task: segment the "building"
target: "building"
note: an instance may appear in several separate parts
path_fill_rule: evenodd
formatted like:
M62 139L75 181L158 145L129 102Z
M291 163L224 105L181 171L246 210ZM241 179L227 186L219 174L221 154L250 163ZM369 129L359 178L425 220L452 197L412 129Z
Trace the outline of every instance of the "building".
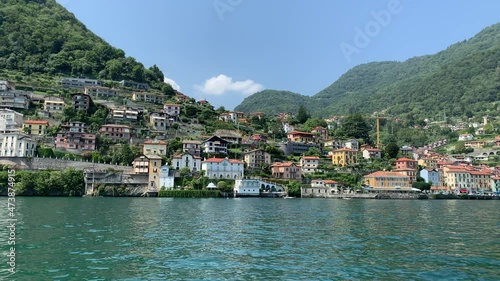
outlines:
M407 176L398 172L378 171L367 175L363 177L366 185L375 189L378 188L382 188L407 189L411 189L410 177Z
M168 116L167 114L163 113L151 113L149 117L149 123L152 129L158 131L164 131L171 127L174 123L174 119Z
M57 133L55 144L55 149L61 149L78 152L85 151L94 151L96 147L96 135L87 132L87 126L82 122L72 121L64 124L61 131Z
M498 192L496 193L500 192L500 176L495 176L491 177L491 190L494 192Z
M495 139L495 146L498 146L496 147L500 146L500 136L496 136Z
M134 92L132 95L132 100L138 102L146 102L150 103L163 104L165 99L165 96L162 94L158 94L146 92Z
M123 80L118 83L124 87L126 87L141 90L147 90L149 89L149 85L146 83L140 83L133 81L132 81Z
M301 180L302 178L302 173L300 165L298 165L292 162L277 162L271 165L271 171L274 178L282 179L295 180Z
M359 150L360 147L359 142L359 141L355 139L351 139L344 142L344 147L353 150Z
M11 157L34 157L35 155L37 143L29 137L18 132L13 133L6 133L0 135L0 156Z
M247 165L248 170L249 169L258 169L262 168L262 166L267 164L270 165L271 163L271 155L263 150L261 149L256 149L254 150L248 151L244 153L244 160Z
M356 150L346 148L342 148L332 151L331 154L332 160L332 164L337 166L344 167L348 165L353 165L358 163L358 153L360 153Z
M182 146L183 146L182 150L184 153L188 153L195 156L201 156L201 150L202 142L197 140L183 140L182 142Z
M73 94L72 96L73 104L73 108L78 111L78 110L87 111L90 107L91 99L89 95L79 93L77 94Z
M320 126L314 127L311 131L312 134L317 136L321 139L325 140L328 139L329 133L327 128Z
M97 99L100 98L112 98L117 96L120 92L120 90L118 89L106 87L94 86L85 86L84 91L85 94Z
M165 114L166 114L170 117L177 117L181 114L180 113L181 106L177 104L164 104L163 110Z
M3 108L1 109L0 110L0 133L3 133L15 131L19 130L22 127L23 123L23 114L17 112L13 110Z
M335 150L340 149L344 147L344 144L342 140L337 138L332 138L334 139L329 139L324 141L323 146L323 147L328 149Z
M380 159L382 156L382 152L381 150L376 148L373 148L369 147L371 148L365 148L362 150L362 154L363 158L368 159Z
M419 174L425 181L427 183L431 183L432 186L440 186L440 176L439 172L435 169L431 168L425 168L427 169L422 169Z
M427 157L426 157L418 160L417 164L423 167L429 168L432 169L436 169L439 167L437 166L438 160L433 158Z
M15 90L15 83L3 80L0 80L0 91L8 91Z
M413 147L409 146L405 146L407 145L400 147L400 153L405 156L412 156L415 150Z
M239 131L233 130L231 130L219 129L215 131L214 134L215 135L228 142L228 143L237 144L241 144L242 142L242 135Z
M205 175L211 179L232 179L230 180L242 179L244 176L244 162L236 159L220 158L210 158L202 162L202 170L206 171Z
M401 158L397 160L396 161L396 168L394 171L402 173L410 177L410 182L412 183L417 180L416 179L417 174L418 170L418 161L407 158Z
M171 171L169 166L167 165L163 165L160 169L160 180L159 187L160 185L160 190L169 190L173 189L175 177L173 171Z
M21 109L27 109L29 108L30 100L31 93L22 91L0 91L0 108Z
M144 155L139 157L135 158L132 164L133 168L133 173L136 174L148 174L149 170L149 159L145 156Z
M128 107L124 108L117 108L112 110L112 116L114 121L121 122L136 122L138 121L139 111Z
M61 86L64 88L84 89L87 86L101 86L104 84L100 81L95 79L77 78L64 78L62 79L61 80Z
M201 171L202 167L202 161L201 157L197 156L194 156L188 153L184 153L181 155L174 155L172 159L172 165L173 169L177 170L181 170L185 168L187 168L192 172L197 172Z
M217 136L213 136L203 142L202 145L203 152L213 154L227 154L227 150L229 142L228 142Z
M316 179L311 181L311 183L310 187L305 186L301 187L301 197L328 197L333 194L337 194L340 192L339 183L333 180Z
M165 156L167 152L167 142L160 140L155 139L151 140L146 140L143 145L143 154L148 155L154 155Z
M104 136L108 137L114 140L124 140L129 141L131 137L131 129L129 126L116 124L107 124L102 126L99 130L99 133Z
M458 140L461 141L470 141L474 139L474 136L471 134L460 134Z
M317 172L318 170L320 158L316 156L304 156L300 158L300 165L302 170L302 174L308 174Z
M287 133L287 138L292 142L310 143L314 141L314 135L310 133L297 131L294 130Z
M161 189L160 182L160 178L162 163L162 159L160 156L156 155L146 155L149 161L148 174L149 179L148 184L148 191L153 192L157 192Z
M49 112L52 113L62 113L65 107L65 103L63 99L59 97L49 96L44 98L44 110Z
M23 132L29 135L36 135L43 136L47 134L47 130L49 125L49 122L45 120L25 120L23 126Z
M315 148L320 149L320 145L319 145L315 143L309 143L293 142L287 141L289 142L284 142L278 143L278 148L283 151L285 155L298 154L303 154L309 151L310 148Z

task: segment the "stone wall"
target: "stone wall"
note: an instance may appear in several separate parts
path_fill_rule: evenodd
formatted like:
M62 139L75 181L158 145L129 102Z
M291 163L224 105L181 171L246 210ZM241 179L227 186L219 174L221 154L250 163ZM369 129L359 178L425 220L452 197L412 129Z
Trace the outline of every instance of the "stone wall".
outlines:
M109 169L120 170L130 172L133 170L132 166L110 165L112 164L96 163L83 161L77 161L64 159L50 158L41 158L35 157L31 158L23 157L0 157L0 164L9 165L15 165L15 168L33 170L44 170L48 169L57 170L63 170L67 168L67 167L71 167L77 170L90 169L94 169L105 170Z

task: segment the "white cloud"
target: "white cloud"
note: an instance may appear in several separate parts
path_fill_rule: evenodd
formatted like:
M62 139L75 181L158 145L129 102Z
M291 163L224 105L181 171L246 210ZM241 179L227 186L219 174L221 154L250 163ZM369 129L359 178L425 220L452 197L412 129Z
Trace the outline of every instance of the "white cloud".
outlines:
M263 86L257 83L252 80L238 81L233 81L233 79L223 74L221 74L215 77L212 77L206 80L203 86L195 85L194 88L206 94L213 95L218 95L220 96L225 94L228 92L238 92L244 96L248 96L252 94L262 90Z
M164 82L169 84L173 87L172 88L178 91L180 91L180 87L174 80L167 77L164 77Z

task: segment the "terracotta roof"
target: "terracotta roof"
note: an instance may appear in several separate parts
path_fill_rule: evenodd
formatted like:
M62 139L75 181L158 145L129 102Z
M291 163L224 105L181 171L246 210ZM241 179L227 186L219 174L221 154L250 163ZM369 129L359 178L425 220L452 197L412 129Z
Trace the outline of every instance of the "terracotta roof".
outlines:
M380 171L379 171L363 176L366 177L409 177L405 175L398 172Z
M202 158L198 156L194 156L188 153L183 154L181 155L182 154L175 155L174 154L173 159L178 159L183 157L183 155L191 155L193 159L200 159Z
M276 162L272 164L271 167L289 167L293 165L297 165L295 163L291 162Z
M373 152L381 152L381 150L376 148L366 148L365 150Z
M327 184L337 184L338 182L334 180L324 180L324 183Z
M236 159L218 158L209 158L202 162L216 163L220 163L224 161L224 160L228 160L230 163L235 164L243 164L245 163L241 161Z
M183 140L182 143L189 144L201 144L202 142L198 140Z
M130 127L126 125L114 124L106 124L101 126L102 127L109 127L124 128L130 128Z
M24 124L32 124L45 125L49 125L49 122L45 120L26 120L25 119Z
M395 161L398 162L416 162L418 161L407 158L401 158Z
M347 148L339 148L341 149L337 149L332 152L339 152L343 151L350 152L357 152L359 151Z
M470 174L473 175L480 175L491 176L491 173L486 172L482 171L470 171Z
M167 142L160 140L147 140L143 143L146 144L155 144L166 145L167 143Z
M313 134L306 132L302 132L294 130L289 132L288 131L287 135L294 134L299 134L312 136Z
M303 156L302 158L306 160L319 160L320 158L316 156Z

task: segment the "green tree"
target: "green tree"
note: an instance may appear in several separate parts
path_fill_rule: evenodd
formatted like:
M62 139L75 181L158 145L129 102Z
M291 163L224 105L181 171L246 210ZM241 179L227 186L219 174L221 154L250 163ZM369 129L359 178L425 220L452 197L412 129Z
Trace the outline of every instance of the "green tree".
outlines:
M399 152L399 147L395 141L390 141L385 147L384 153L385 151L385 153L388 157L390 159L396 158Z
M365 143L370 143L370 138L369 136L370 128L364 117L359 113L348 115L348 116L342 120L341 125L341 133L345 136L351 138L359 139L363 139Z
M310 114L307 112L306 108L302 105L301 104L298 110L297 116L297 120L299 124L303 124L310 118Z

